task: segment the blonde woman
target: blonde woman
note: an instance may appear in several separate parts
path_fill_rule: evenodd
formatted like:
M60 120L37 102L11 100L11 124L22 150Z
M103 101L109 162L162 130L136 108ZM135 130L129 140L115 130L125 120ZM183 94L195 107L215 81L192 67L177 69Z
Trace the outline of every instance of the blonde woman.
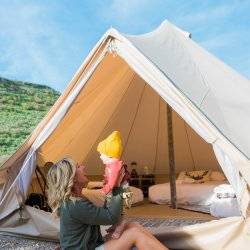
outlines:
M135 246L139 249L147 250L148 249L167 249L151 234L145 229L139 225L134 223L129 223L122 234L119 239L112 239L104 243L100 230L100 225L109 225L117 223L122 209L122 189L118 187L113 189L113 195L109 207L97 207L83 197L81 197L81 189L87 186L88 181L85 175L83 167L74 165L76 164L69 158L64 158L52 166L49 171L47 176L48 184L48 201L54 214L60 217L60 243L61 249L88 250L125 250L130 249ZM121 173L121 179L123 176Z

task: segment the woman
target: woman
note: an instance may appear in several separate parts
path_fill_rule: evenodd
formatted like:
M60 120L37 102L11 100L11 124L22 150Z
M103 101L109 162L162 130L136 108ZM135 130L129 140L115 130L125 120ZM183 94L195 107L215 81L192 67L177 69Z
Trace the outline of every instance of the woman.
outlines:
M62 249L69 249L104 250L120 250L130 249L135 246L139 249L147 250L148 249L167 249L148 231L136 223L129 223L122 234L119 239L112 239L104 243L100 230L100 225L110 225L118 222L122 207L122 189L117 187L113 191L113 195L109 207L97 207L81 196L81 189L87 186L87 180L82 167L77 167L73 161L68 158L64 158L51 167L48 173L48 201L54 214L60 217L60 244Z

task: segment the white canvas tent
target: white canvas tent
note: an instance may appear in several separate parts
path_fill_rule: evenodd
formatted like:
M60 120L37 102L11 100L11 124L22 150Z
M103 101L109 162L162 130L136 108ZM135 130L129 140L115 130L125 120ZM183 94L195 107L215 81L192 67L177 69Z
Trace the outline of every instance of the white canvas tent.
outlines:
M216 169L220 166L235 191L243 217L228 218L178 229L172 234L163 234L167 243L171 248L198 249L232 249L250 244L248 215L250 174L250 143L248 139L248 126L250 122L250 82L200 47L191 39L189 33L183 31L165 20L157 29L150 33L136 36L124 35L113 29L108 30L89 54L63 94L27 140L10 159L3 164L2 171L8 170L6 182L0 194L0 231L53 239L58 238L58 223L52 219L50 214L23 206L36 164L41 165L48 161L55 162L66 155L70 156L76 161L86 164L90 174L100 174L101 170L96 151L96 143L114 129L119 129L123 136L124 145L123 160L129 162L136 160L140 166L148 165L155 174L168 174L167 125L166 102L175 110L173 118L176 166L176 171L191 169L208 168Z

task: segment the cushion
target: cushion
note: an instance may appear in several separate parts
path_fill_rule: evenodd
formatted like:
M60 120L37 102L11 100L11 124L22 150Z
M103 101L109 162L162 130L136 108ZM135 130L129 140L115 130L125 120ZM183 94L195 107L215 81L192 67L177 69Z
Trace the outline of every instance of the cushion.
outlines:
M185 177L185 171L181 171L178 176L176 180L181 181L183 181Z
M202 183L206 182L210 180L211 171L209 170L195 170L197 171L193 171L185 172L185 173L183 181L183 183Z
M219 217L227 217L236 216L240 216L241 214L238 203L236 198L232 198L222 199L215 197L212 201L212 203L210 207L210 213L212 216Z
M236 198L236 196L235 192L233 188L230 184L222 184L220 185L215 188L214 187L214 192L218 198Z
M138 205L139 203L143 201L144 198L142 190L133 186L129 186L130 191L133 193L132 198L132 203L133 207L134 205Z
M225 181L226 179L223 173L219 171L212 171L211 175L210 176L211 181Z

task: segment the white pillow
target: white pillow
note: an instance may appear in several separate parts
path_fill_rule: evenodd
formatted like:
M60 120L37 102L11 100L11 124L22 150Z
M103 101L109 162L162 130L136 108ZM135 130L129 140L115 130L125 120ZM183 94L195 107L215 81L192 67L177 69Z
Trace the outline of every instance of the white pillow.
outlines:
M197 183L195 180L189 177L185 177L183 181L182 179L182 183L188 184L192 184Z
M195 170L197 171L193 171L185 172L185 174L184 178L183 183L202 183L206 182L210 180L211 171L209 170Z
M187 173L185 171L181 171L178 176L177 179L177 180L182 181L183 181L185 177L185 173Z
M225 181L226 179L223 173L219 171L212 171L211 176L210 174L210 179L213 181Z
M144 197L142 190L133 186L129 186L130 191L133 193L132 200L132 205L138 204L139 203L143 201Z

